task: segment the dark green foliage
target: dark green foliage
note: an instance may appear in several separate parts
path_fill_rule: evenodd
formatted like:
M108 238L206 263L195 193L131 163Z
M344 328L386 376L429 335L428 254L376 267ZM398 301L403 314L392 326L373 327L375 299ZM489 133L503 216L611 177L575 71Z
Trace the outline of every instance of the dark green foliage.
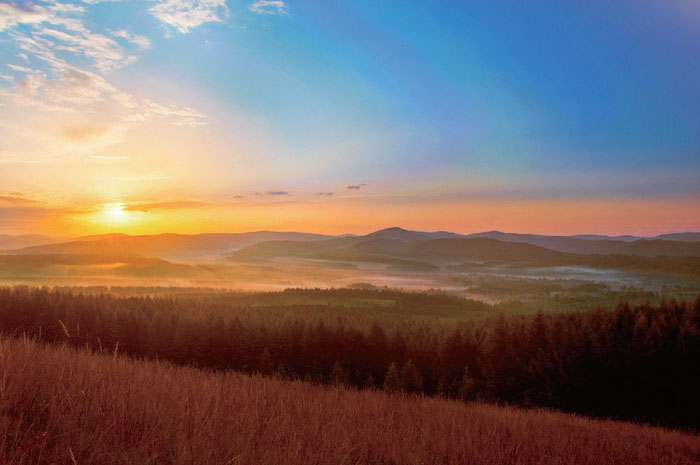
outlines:
M656 306L620 304L615 310L516 316L457 322L445 319L402 319L395 316L434 306L468 305L468 301L447 296L372 290L298 290L266 295L197 294L166 297L119 297L111 295L89 295L22 287L13 289L0 288L0 328L5 333L30 335L50 343L62 343L136 357L155 358L213 369L255 372L310 381L466 399L480 399L526 406L540 406L600 417L627 419L700 430L700 297L690 304L669 299ZM328 303L282 305L281 296L290 300L367 302L366 316L385 308L374 304L390 299L394 320L384 317L373 322L352 317L355 307L344 313Z

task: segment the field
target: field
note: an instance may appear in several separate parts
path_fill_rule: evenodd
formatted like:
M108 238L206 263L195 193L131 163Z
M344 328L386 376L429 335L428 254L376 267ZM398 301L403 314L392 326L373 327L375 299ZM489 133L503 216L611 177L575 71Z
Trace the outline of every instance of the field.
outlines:
M700 459L700 439L695 435L630 423L591 420L564 414L538 410L525 410L482 404L351 389L229 373L217 373L160 362L137 361L118 356L54 346L44 346L28 339L3 339L0 348L0 438L0 463L11 465L44 463L69 464L233 464L242 463L331 464L589 464L697 464Z

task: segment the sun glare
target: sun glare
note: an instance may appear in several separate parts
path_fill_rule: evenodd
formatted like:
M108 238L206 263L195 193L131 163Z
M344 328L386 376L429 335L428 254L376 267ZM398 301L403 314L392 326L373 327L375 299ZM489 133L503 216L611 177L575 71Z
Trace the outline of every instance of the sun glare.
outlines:
M109 204L104 204L100 210L100 218L102 223L113 225L123 225L133 221L132 215L130 215L131 212L125 210L125 203L107 203Z
M112 204L107 204L106 209L107 213L110 217L114 219L118 219L123 218L125 213L124 208L124 203L114 203Z

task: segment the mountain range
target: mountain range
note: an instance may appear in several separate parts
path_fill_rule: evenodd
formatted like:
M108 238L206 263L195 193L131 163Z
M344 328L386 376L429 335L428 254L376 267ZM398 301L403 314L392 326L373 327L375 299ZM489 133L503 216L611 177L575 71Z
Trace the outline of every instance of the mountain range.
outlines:
M563 236L506 233L495 231L464 235L445 231L429 232L414 231L392 227L361 236L333 236L309 233L262 231L243 233L224 233L188 235L176 234L138 235L112 234L80 237L75 239L53 238L42 236L0 236L0 245L4 255L78 255L94 257L98 256L115 261L128 261L137 258L154 258L171 261L198 262L230 260L256 262L282 257L289 257L344 261L362 261L392 263L402 267L411 261L443 264L473 261L545 261L549 263L573 260L573 255L621 255L643 257L667 256L672 257L700 257L700 233L689 232L663 235L652 238L639 238L631 236L614 237L593 235Z

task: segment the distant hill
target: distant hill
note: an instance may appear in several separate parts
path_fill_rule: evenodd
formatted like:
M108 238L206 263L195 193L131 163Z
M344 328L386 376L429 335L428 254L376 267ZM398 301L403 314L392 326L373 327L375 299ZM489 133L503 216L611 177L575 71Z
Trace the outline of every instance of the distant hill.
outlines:
M589 236L550 236L527 234L504 233L497 231L492 231L481 233L471 234L463 237L472 238L489 238L501 241L523 243L534 245L562 252L584 254L616 254L646 256L700 256L700 242L691 242L672 240L634 238L630 241L629 236L621 236L625 239L619 240L607 239L600 237L593 239ZM697 233L681 233L689 236ZM666 235L672 237L676 235Z
M229 259L237 261L261 260L276 257L290 257L350 261L382 262L390 264L396 259L415 261L417 263L444 262L461 262L467 260L494 261L536 261L560 259L568 254L528 244L506 242L488 238L458 238L403 240L385 238L377 239L374 234L361 237L313 241L303 243L292 241L281 241L263 242L242 249L231 254Z
M417 262L473 260L478 261L552 259L557 255L550 252L591 255L674 256L700 257L700 242L689 242L700 235L692 232L668 234L652 239L645 239L622 236L611 238L593 235L571 236L554 236L507 233L495 231L464 235L444 231L424 232L392 227L361 236L346 235L336 236L309 233L262 231L243 233L224 233L189 235L175 234L141 235L110 234L85 236L74 239L51 238L46 236L0 236L0 249L5 254L64 254L100 256L113 261L129 261L136 257L188 262L218 261L227 258L239 261L256 261L279 257L325 258L332 260L361 261L360 259L376 262L379 258L408 260Z
M597 240L605 240L628 241L633 241L641 239L646 239L646 238L630 235L613 236L590 234L583 234L579 235L568 236L576 239Z
M47 244L63 242L73 240L69 238L52 237L43 235L35 235L31 234L25 235L6 235L0 234L0 250L5 250L22 248Z
M682 232L684 233L679 233L663 234L655 237L655 239L670 240L674 241L695 242L700 242L700 232Z
M452 238L459 238L464 236L459 234L445 231L429 232L423 232L407 230L397 227L391 227L374 232L361 237L368 239L391 239L405 241Z
M238 250L227 256L231 261L253 262L279 258L323 259L328 261L383 263L395 268L402 263L415 270L436 270L435 266L462 265L469 262L526 264L532 266L574 265L613 268L654 269L657 265L667 271L694 273L698 270L698 258L700 254L700 242L687 242L653 239L622 240L600 239L585 239L569 237L503 233L495 231L464 236L452 233L426 233L398 228L388 228L365 236L341 237L316 241L277 241L261 242Z
M141 278L151 279L168 277L187 278L196 278L209 277L209 273L199 266L169 262L165 260L155 258L133 257L124 257L119 261L115 261L113 257L108 257L103 254L96 255L84 254L15 254L11 255L0 255L0 278L65 277L88 276L103 276Z
M263 241L285 239L303 242L331 237L319 234L288 232L259 231L246 233L185 235L171 234L131 236L120 234L113 234L102 236L88 236L72 241L9 250L5 250L5 254L63 254L96 255L104 256L117 261L140 257L146 257L185 261L215 259L221 258L221 255Z

